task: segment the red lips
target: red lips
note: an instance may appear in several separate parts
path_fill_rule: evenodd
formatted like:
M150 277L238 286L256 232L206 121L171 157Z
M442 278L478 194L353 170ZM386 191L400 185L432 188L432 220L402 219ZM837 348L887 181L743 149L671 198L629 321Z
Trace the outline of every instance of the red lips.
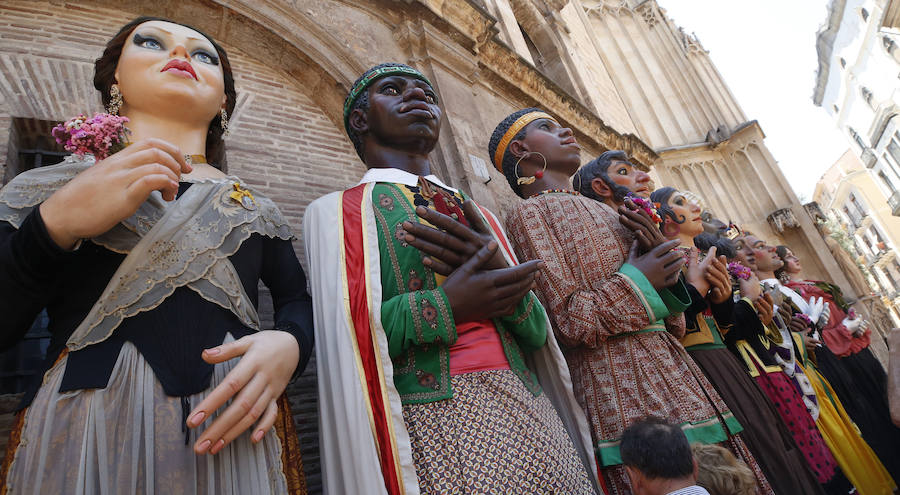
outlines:
M165 72L173 69L187 73L196 80L197 78L196 74L191 64L183 60L176 59L172 59L165 65L161 72Z

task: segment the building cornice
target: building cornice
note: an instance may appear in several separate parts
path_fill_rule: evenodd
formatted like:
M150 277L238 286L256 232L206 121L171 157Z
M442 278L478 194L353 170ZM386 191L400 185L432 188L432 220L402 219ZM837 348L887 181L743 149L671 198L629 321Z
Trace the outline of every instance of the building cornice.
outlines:
M816 34L816 49L818 56L818 65L816 73L816 81L813 96L814 105L821 106L828 80L828 76L831 68L831 62L833 58L833 44L841 23L846 5L846 0L830 0L828 7L828 14L825 23Z
M471 0L402 0L412 5L418 5L430 13L427 20L473 53L481 76L491 83L504 85L510 94L518 96L526 105L537 104L559 118L562 123L573 128L580 138L590 140L598 149L620 149L625 151L636 161L648 168L654 164L659 157L655 151L638 137L632 134L622 134L609 126L591 110L534 67L499 39L495 18Z

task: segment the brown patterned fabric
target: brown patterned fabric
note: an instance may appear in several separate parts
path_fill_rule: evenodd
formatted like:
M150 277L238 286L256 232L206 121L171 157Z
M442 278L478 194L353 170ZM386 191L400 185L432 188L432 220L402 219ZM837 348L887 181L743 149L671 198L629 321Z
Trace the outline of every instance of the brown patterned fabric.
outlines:
M286 395L282 394L277 401L278 411L274 427L277 435L281 442L281 448L282 468L285 475L289 494L294 495L306 495L307 489L305 475L303 471L302 453L289 402Z
M421 404L403 405L403 415L410 437L418 480L422 494L474 493L479 494L548 494L585 495L594 493L590 480L557 413L545 395L535 397L511 370L491 370L458 375L451 378L454 395L451 399Z
M596 445L616 446L625 428L640 418L653 415L677 424L698 423L730 414L726 406L675 336L684 333L684 315L671 316L665 321L668 330L634 334L652 323L642 301L643 295L635 291L625 278L616 273L626 260L633 236L618 220L618 214L606 205L584 197L566 194L545 194L518 204L506 219L508 232L519 260L542 259L545 265L538 280L538 295L544 304L569 365L575 396L588 416ZM760 493L772 493L770 487L740 438L734 437L724 445L730 447L736 457L748 463L757 475ZM621 465L603 469L612 494L631 493Z
M8 492L8 487L6 481L10 467L15 457L15 453L21 441L22 430L24 425L25 408L16 414L12 430L11 429L9 440L0 472L0 495L6 495Z

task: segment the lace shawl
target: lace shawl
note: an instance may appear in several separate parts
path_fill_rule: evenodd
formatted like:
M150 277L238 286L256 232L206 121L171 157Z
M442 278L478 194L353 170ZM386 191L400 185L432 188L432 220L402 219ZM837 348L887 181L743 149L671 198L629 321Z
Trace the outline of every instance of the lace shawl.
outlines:
M72 351L106 340L125 318L153 309L180 287L187 286L205 299L231 311L248 327L259 330L259 317L228 257L236 252L244 241L254 233L287 240L293 238L289 226L275 204L242 184L240 188L251 191L253 202L243 204L231 196L240 180L230 176L219 179L207 179L196 182L174 202L165 202L158 191L154 191L135 213L107 232L89 240L110 250L127 255L92 308L67 341L67 347ZM33 208L94 163L93 157L79 158L71 155L62 164L31 170L19 175L0 191L0 221L6 221L18 228Z

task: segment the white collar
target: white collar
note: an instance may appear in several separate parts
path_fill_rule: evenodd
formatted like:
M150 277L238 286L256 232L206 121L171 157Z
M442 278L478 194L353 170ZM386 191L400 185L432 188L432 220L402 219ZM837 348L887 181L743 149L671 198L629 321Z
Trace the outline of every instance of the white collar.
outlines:
M381 182L398 183L410 186L414 186L418 185L418 176L397 168L370 168L365 174L358 184L373 182ZM433 174L423 177L428 181L452 192L457 194L458 190L445 184Z
M770 279L761 280L761 283L767 283L776 287L778 287L782 294L790 298L801 311L805 313L809 311L809 303L796 291L783 285L777 278L768 278Z

